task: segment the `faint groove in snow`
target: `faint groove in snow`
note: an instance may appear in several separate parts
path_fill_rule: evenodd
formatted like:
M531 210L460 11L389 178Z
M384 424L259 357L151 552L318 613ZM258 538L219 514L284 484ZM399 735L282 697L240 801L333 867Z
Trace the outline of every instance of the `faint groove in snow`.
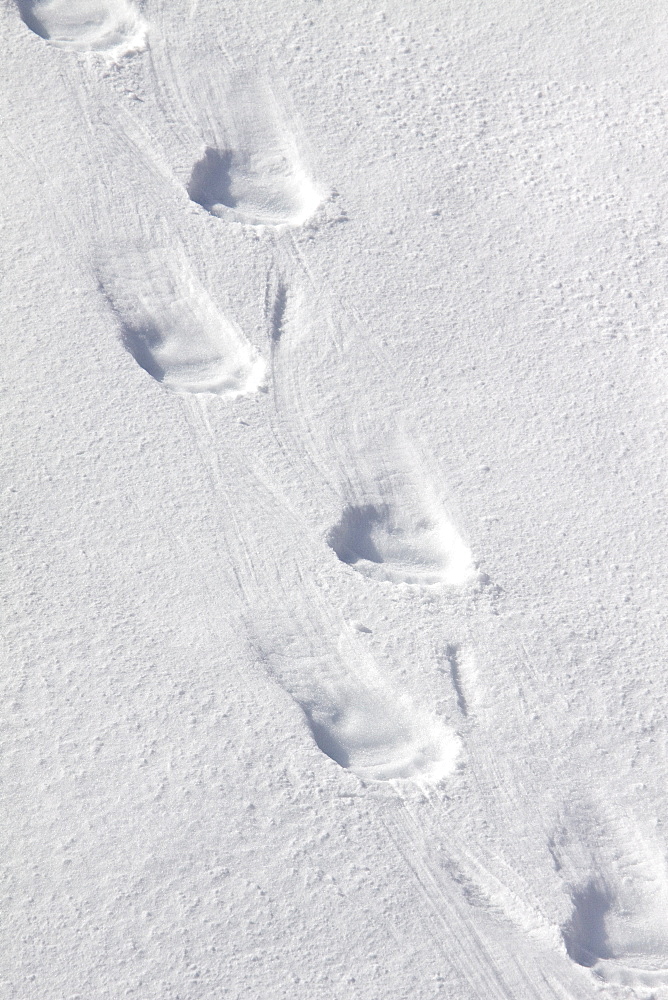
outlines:
M468 717L468 709L467 700L464 693L459 649L455 646L451 644L446 647L445 655L449 668L451 681L456 697L457 705L460 712L464 717Z
M29 29L54 46L73 52L95 52L115 58L144 48L146 39L146 25L132 4L125 0L16 0L21 18Z
M287 307L287 288L283 283L279 283L276 292L270 318L270 329L272 341L276 343L279 341L283 333L285 316Z

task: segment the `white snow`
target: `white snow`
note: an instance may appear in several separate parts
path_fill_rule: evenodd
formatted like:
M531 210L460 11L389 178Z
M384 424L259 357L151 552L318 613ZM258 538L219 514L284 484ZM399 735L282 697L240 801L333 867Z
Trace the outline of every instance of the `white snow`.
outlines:
M146 27L133 5L125 0L17 0L20 13L27 27L51 44L68 51L105 53L115 58L144 48Z
M228 997L303 1000L668 1000L668 630L666 626L668 358L666 109L668 21L660 3L388 3L187 0L16 0L0 6L0 222L4 529L2 719L2 996L19 1000L190 1000Z
M234 221L256 226L301 226L314 214L323 196L302 165L296 141L269 87L264 81L237 74L227 81L219 103L226 108L226 114L211 123L212 134L216 137L216 145L205 149L202 157L195 162L187 187L191 200L225 221Z
M162 385L180 392L208 392L230 398L259 390L262 383L266 366L257 351L219 310L184 261L172 261L166 256L159 258L150 247L142 248L119 248L117 257L100 266L100 285L118 319L122 343L138 364Z

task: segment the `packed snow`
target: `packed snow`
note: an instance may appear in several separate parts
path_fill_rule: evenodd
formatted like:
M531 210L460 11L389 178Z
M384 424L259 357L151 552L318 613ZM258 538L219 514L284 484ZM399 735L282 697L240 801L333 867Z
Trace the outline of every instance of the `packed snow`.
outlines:
M345 0L187 0L11 0L0 6L2 159L3 496L5 536L2 763L3 997L25 1000L268 1000L668 1000L668 630L667 626L668 254L666 119L668 20L660 3L355 3Z

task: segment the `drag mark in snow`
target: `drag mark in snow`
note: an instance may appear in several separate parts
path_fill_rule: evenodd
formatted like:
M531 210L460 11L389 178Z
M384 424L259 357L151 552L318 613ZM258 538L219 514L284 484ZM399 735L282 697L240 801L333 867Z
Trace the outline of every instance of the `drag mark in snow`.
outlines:
M335 699L302 705L314 738L320 750L345 769L349 769L365 780L410 779L437 782L453 770L458 753L458 740L435 720L423 716L403 698L392 698L384 691L361 690L352 688L339 690Z
M445 656L450 672L450 677L455 694L458 708L461 714L466 718L468 714L468 707L463 688L461 672L460 656L458 648L453 645L448 645L445 651Z
M453 525L442 514L413 518L397 505L382 503L380 504L350 505L344 508L340 520L330 531L327 540L339 559L364 575L378 580L416 585L432 585L442 583L461 586L473 577L471 554Z
M165 387L180 393L209 393L229 398L257 391L263 383L265 363L238 328L220 312L206 291L184 265L178 272L145 254L140 255L128 254L113 265L100 269L100 284L120 323L122 344L144 371Z
M275 294L273 305L270 316L270 331L272 340L275 344L279 341L283 333L285 316L287 305L287 288L280 282Z
M146 25L132 5L126 0L17 0L17 5L22 19L30 30L56 47L75 52L95 52L115 58L145 48Z

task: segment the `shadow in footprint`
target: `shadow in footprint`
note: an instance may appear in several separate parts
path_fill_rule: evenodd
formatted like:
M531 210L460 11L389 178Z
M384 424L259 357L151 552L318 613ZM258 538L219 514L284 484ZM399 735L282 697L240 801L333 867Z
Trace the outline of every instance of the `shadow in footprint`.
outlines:
M43 39L48 40L49 38L48 30L42 20L34 14L34 10L37 5L34 0L16 0L17 7L21 18L29 29Z
M340 522L331 529L328 538L329 544L341 561L349 565L353 565L362 559L378 564L382 563L383 559L372 539L372 533L377 525L381 524L387 517L387 509L368 505L357 507L350 506L344 509Z
M304 711L316 744L323 753L345 769L350 768L351 760L349 749L337 736L331 726L317 720L309 709L305 707Z
M599 880L592 880L583 887L573 893L572 900L574 909L571 919L562 932L565 946L570 958L583 967L592 968L602 959L609 959L613 957L609 947L606 926L606 918L611 909L613 901L611 895L604 885Z
M160 365L156 358L156 353L163 341L163 337L157 327L148 323L140 326L134 326L130 324L121 324L121 341L124 347L134 358L138 365L156 380L161 383L167 374L164 367Z
M215 206L221 205L232 209L236 208L237 200L231 192L231 180L232 156L230 152L221 152L212 148L207 148L203 158L194 165L187 188L187 192L191 200L211 213Z

